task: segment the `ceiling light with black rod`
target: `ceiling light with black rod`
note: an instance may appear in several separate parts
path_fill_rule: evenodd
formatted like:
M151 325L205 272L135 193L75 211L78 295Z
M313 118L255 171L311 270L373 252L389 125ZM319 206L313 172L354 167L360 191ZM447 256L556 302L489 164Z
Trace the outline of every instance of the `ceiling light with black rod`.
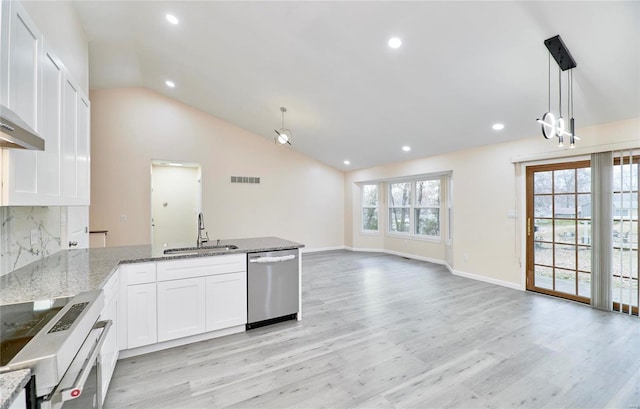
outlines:
M572 71L577 65L569 51L559 35L557 35L544 41L549 53L548 64L548 110L542 117L536 120L540 123L544 138L549 139L556 137L558 138L558 147L564 147L564 136L569 137L570 148L575 148L575 141L580 139L575 133L575 122L573 112L573 76ZM550 59L552 55L558 66L558 87L559 113L557 117L551 112L551 66ZM562 72L567 71L567 114L570 118L569 123L569 129L567 132L562 110Z
M276 134L274 138L275 143L279 145L283 145L287 144L291 145L292 137L291 130L284 127L284 115L287 111L287 107L279 107L282 114L282 122L280 130L274 130Z

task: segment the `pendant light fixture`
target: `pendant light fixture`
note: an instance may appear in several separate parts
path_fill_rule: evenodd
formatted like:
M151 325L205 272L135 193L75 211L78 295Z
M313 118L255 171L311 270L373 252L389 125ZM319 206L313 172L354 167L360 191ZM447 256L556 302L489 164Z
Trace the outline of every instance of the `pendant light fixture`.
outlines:
M573 80L572 69L578 66L559 35L543 41L549 52L548 65L548 111L536 121L541 124L541 128L544 138L549 139L558 137L558 147L564 147L564 137L569 136L570 148L575 148L575 141L580 139L575 133L575 120L573 116ZM552 55L559 66L558 79L559 113L557 117L551 112L551 84L550 80L551 74L551 57ZM566 130L566 125L562 110L562 71L568 71L567 76L568 81L567 104L567 114L570 118L569 123L569 131Z
M291 145L292 135L291 130L284 127L284 115L287 111L287 107L280 107L280 111L282 112L282 122L280 130L274 130L276 134L274 138L275 143L279 145L283 145L287 144Z

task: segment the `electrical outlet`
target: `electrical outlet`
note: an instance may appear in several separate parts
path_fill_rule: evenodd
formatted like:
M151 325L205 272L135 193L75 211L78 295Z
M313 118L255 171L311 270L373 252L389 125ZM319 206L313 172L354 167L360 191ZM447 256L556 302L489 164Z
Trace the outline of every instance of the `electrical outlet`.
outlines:
M39 230L35 229L37 230L31 230L30 235L30 243L31 245L35 245L37 244L39 240L40 234Z
M127 222L128 219L126 214L122 214L120 218L120 221L123 222Z

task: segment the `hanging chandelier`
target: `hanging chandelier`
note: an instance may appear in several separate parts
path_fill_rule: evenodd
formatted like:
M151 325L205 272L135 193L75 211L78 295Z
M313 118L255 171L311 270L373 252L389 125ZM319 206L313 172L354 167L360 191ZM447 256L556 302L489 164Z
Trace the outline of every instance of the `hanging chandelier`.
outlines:
M541 124L542 133L545 139L558 138L558 147L564 147L564 137L569 137L570 148L575 148L575 141L580 139L575 133L575 121L573 113L573 76L572 71L577 65L569 51L559 35L543 41L549 52L548 65L548 110L542 117L537 119L537 122ZM553 56L558 66L558 104L559 113L556 117L551 111L551 56ZM562 105L562 72L567 71L567 116L569 117L568 130L567 125L563 116Z
M284 115L287 111L287 107L280 107L280 111L282 112L282 122L280 130L274 130L276 134L274 138L275 143L279 145L283 145L287 144L291 145L292 135L291 130L284 127Z

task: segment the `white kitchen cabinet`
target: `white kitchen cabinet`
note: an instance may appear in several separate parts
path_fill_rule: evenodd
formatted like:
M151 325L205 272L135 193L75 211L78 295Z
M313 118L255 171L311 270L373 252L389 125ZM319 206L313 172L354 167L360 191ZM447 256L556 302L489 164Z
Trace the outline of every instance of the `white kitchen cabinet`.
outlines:
M41 132L41 62L43 37L20 3L13 1L3 1L1 5L2 13L0 17L0 103L13 111L28 125L37 132ZM24 150L11 150L3 149L2 153L3 157L2 182L3 186L1 205L22 204L39 204L38 185L38 171L42 157L36 151Z
M247 294L246 271L215 275L206 278L206 331L211 331L246 324L247 320Z
M15 112L34 130L39 131L39 124L40 62L43 36L19 2L13 1L2 1L2 33L0 38L2 47L0 74L0 102Z
M158 282L157 286L158 296L158 342L161 342L198 334L205 332L205 279L200 277L187 279Z
M44 38L19 2L3 0L0 4L0 102L13 111L45 140L45 151L10 149L0 150L2 168L0 173L2 188L0 194L0 206L47 206L90 205L90 102L65 68L63 64L48 47Z
M127 348L133 348L152 344L157 342L157 326L156 283L150 283L127 286Z
M100 316L100 320L112 320L112 325L106 339L101 348L99 357L101 364L101 372L98 379L101 381L101 390L103 395L99 397L103 403L119 356L118 337L118 313L119 295L118 274L114 274L103 288L105 295L105 306Z
M90 136L89 127L90 109L88 99L81 93L80 89L70 76L66 74L63 85L62 155L62 184L63 202L68 205L89 205L90 148Z
M157 343L157 308L156 285L156 262L121 265L116 273L119 278L119 287L120 295L118 309L118 348L122 350Z

